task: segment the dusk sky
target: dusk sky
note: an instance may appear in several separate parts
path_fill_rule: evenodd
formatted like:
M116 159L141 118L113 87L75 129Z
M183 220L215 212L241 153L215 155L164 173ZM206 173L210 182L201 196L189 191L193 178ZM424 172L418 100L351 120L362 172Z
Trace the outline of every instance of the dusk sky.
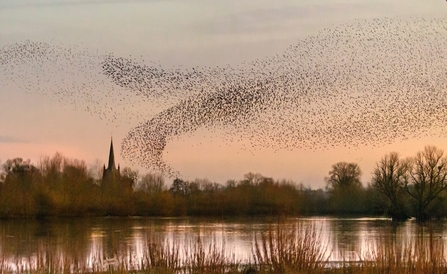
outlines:
M37 164L41 156L53 156L57 151L67 157L85 160L88 165L107 162L110 138L114 141L116 161L122 167L138 168L142 174L150 170L121 158L121 142L132 129L177 103L175 98L164 101L132 94L118 104L115 99L130 92L105 78L95 76L102 67L93 67L98 57L110 54L116 57L130 58L146 65L171 70L196 67L239 67L243 64L281 54L298 41L314 36L325 29L336 29L364 20L395 18L402 20L443 18L447 17L447 3L443 0L294 0L246 0L190 0L2 0L0 4L0 108L3 112L0 129L0 164L11 158L21 157ZM222 184L231 179L242 179L245 173L252 172L279 179L286 179L314 187L324 187L324 179L333 164L340 161L357 162L363 171L363 184L369 183L373 166L386 152L397 151L403 156L412 156L426 145L435 145L447 151L447 137L424 133L404 141L398 140L389 143L369 144L353 147L338 145L333 148L301 148L277 149L268 146L251 148L249 142L242 138L223 138L223 130L204 128L169 139L163 154L164 161L181 173L185 179L205 178ZM23 58L4 54L7 48L28 41L44 43L55 49L55 63L41 63L32 59L20 64L12 60ZM84 88L95 89L95 94L81 95L77 93ZM100 102L101 114L92 111L94 102ZM58 88L64 92L58 97ZM66 56L57 55L69 52Z

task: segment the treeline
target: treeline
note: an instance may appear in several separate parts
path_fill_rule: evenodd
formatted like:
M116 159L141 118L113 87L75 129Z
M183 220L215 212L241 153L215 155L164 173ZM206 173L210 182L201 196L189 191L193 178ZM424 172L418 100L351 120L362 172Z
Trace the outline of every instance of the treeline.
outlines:
M19 158L11 159L2 164L0 176L0 217L88 216L127 216L131 215L150 216L228 216L261 215L387 215L399 220L415 217L422 221L434 218L443 218L447 216L447 162L442 150L428 146L414 157L401 160L396 152L387 154L378 162L373 174L372 181L365 186L360 182L361 174L360 167L355 163L340 162L333 165L325 179L327 186L323 189L312 189L291 181L271 179L260 174L248 173L240 180L229 180L224 186L205 179L190 181L175 179L169 187L161 176L149 173L141 176L137 172L126 167L118 174L103 179L98 170L92 172L83 161L69 159L57 154L52 157L45 157L36 165Z
M91 172L85 162L66 158L57 153L51 158L45 157L36 166L20 158L7 160L2 166L0 189L0 217L80 216L127 216L131 215L150 216L227 216L284 214L289 215L359 214L378 214L366 199L368 190L363 188L356 189L356 199L352 199L339 208L331 192L321 189L315 190L284 180L280 181L257 174L247 173L242 180L229 180L224 186L205 179L190 181L175 179L169 187L160 175L148 173L140 177L137 171L125 168L116 176L103 179L97 172Z

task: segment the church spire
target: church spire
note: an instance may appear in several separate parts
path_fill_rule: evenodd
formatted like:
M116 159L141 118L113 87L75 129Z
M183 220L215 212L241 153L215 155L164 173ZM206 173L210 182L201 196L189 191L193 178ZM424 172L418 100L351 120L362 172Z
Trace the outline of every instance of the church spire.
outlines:
M113 138L111 138L110 148L108 164L107 170L105 165L104 164L103 173L103 180L108 180L113 179L118 177L116 176L120 176L120 167L118 164L118 168L116 168L115 163L114 151L113 146Z
M113 145L113 138L111 138L110 150L109 155L108 167L106 168L109 170L114 170L116 169L115 164L114 152Z

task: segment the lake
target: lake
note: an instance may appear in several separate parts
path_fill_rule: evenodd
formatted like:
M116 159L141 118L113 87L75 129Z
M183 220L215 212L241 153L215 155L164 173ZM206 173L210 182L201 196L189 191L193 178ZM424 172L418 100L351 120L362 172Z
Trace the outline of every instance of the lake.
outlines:
M130 262L144 258L149 239L165 239L183 246L196 242L199 236L204 245L214 242L219 246L224 245L226 252L234 254L237 260L246 263L250 262L252 249L255 236L259 238L262 233L280 223L284 226L293 227L300 231L311 225L317 229L331 262L350 261L357 261L381 239L392 239L395 243L403 244L409 241L432 239L445 243L447 228L447 222L441 221L422 226L411 220L403 223L394 224L388 218L334 218L330 217L288 218L279 221L274 218L246 218L224 219L182 218L109 218L60 219L46 220L0 220L1 235L0 254L4 265L8 265L12 268L19 267L26 268L35 266L38 260L51 252L64 260L82 262L87 269L96 261L106 260L118 256Z

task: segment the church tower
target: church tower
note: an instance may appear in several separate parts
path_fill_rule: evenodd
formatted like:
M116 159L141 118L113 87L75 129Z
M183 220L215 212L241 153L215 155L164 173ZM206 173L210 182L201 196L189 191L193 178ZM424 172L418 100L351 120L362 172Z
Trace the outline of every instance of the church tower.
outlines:
M114 151L113 146L113 140L111 137L110 149L109 154L108 167L106 168L104 164L103 171L103 179L116 177L120 175L120 167L116 168L115 163Z

